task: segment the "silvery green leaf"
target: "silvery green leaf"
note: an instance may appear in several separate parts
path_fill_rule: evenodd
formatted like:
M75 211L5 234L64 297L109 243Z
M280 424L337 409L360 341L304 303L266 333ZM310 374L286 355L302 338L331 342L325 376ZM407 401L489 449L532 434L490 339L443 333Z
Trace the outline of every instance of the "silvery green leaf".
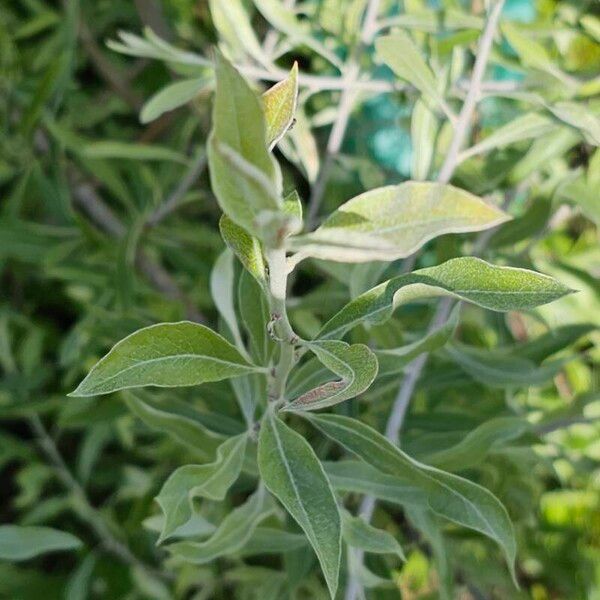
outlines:
M589 109L580 103L568 101L562 101L549 106L548 109L558 118L568 124L580 130L589 144L596 146L600 146L600 118Z
M186 165L188 161L186 156L178 152L164 146L116 141L94 141L82 147L81 151L84 157L94 159L107 159L136 160L149 161L153 160L174 162Z
M165 113L175 109L187 103L197 97L199 93L209 85L210 80L206 77L199 77L197 78L181 80L166 86L147 100L142 108L140 115L140 121L143 123L148 123L156 119Z
M499 209L488 204L476 196L453 186L428 182L408 182L398 185L379 188L366 192L345 203L327 219L315 232L290 238L290 250L298 252L298 259L307 256L328 260L346 262L390 261L410 255L428 241L443 234L471 232L483 230L506 221L509 217Z
M505 147L520 141L537 138L560 127L560 126L552 117L536 112L530 112L517 117L505 125L497 129L482 140L461 153L459 156L460 163L470 157L485 153L495 149Z
M378 499L391 503L403 506L421 506L428 501L423 490L415 486L410 477L401 477L384 473L365 462L354 460L342 460L337 462L324 462L323 466L334 490L341 492L351 492L373 496Z
M303 217L303 208L301 200L298 191L294 190L285 196L284 200L283 209L285 213L295 218L299 223L301 228Z
M419 98L415 104L412 114L411 123L412 158L411 173L412 179L419 181L427 180L430 170L436 146L436 137L439 125L438 120L434 112L428 107L426 102Z
M273 507L262 486L243 504L232 511L225 517L212 536L204 542L183 541L167 546L168 550L175 556L187 562L198 565L210 562L218 557L235 553L247 543L258 524L269 516L273 511Z
M532 361L526 358L514 356L500 351L486 350L482 348L473 348L457 343L446 350L451 359L457 363L465 372L478 381L492 387L509 388L517 386L526 387L540 385L552 379L564 366L571 358L559 358L537 365Z
M322 466L311 447L304 438L284 424L281 420L272 414L268 414L262 421L258 447L258 461L260 473L267 488L277 497L303 530L317 555L332 598L334 598L337 590L341 555L341 522L337 504L329 483Z
M223 436L210 430L202 423L189 414L183 414L167 403L161 404L150 400L144 401L128 393L126 400L128 408L147 426L171 437L176 441L189 447L197 454L211 460L217 449L224 440Z
M264 554L276 554L285 553L300 548L308 546L308 541L305 535L290 532L280 529L264 526L259 526L254 531L252 536L245 545L238 553L242 556L248 556Z
M224 2L220 0L209 0L209 6L213 22L219 34L219 38L226 42L226 48L232 59L244 61L248 54L265 67L270 67L270 61L264 52L251 24L250 16L243 0L228 0Z
M262 211L278 211L281 205L281 175L277 164L267 147L266 138L266 123L261 99L240 74L220 53L216 53L215 71L217 84L213 109L213 127L208 144L208 156L212 188L222 209L232 220L252 234L257 234L256 218Z
M192 515L187 521L172 532L167 539L174 539L205 538L211 535L217 528L195 509ZM142 524L144 528L160 535L164 528L165 519L163 514L157 514L145 519Z
M315 138L311 130L311 126L303 108L300 104L296 107L295 120L294 125L285 137L279 142L279 148L286 158L291 162L297 165L303 172L309 182L313 185L318 175L320 162L319 155Z
M394 374L402 371L404 367L421 354L425 352L432 353L445 345L454 333L458 324L459 306L457 305L446 322L416 341L393 349L380 350L374 351L379 364L379 376L384 376Z
M82 546L82 542L72 534L48 527L36 526L19 526L18 525L0 525L0 560L15 561L27 560L43 554L59 551L75 550Z
M268 300L260 285L252 278L248 272L244 271L240 277L238 287L238 302L241 318L249 340L251 354L257 363L261 365L267 365L273 348L273 342L268 334L269 312Z
M388 532L372 526L360 517L354 517L347 510L342 510L342 533L344 541L350 546L361 549L367 552L379 554L394 554L404 561L405 557L403 550L397 540Z
M554 278L521 268L495 266L475 257L464 257L450 260L440 265L423 269L393 278L379 285L351 301L324 325L318 338L340 337L345 332L361 322L376 323L385 322L399 305L429 297L448 296L463 300L494 311L526 310L555 300L573 291Z
M227 248L220 254L215 263L211 272L210 279L210 290L213 301L218 311L229 329L238 348L243 354L245 352L238 325L237 320L234 303L234 297L235 275L233 257L233 253Z
M164 484L156 500L164 513L165 519L158 543L172 535L174 531L187 522L193 516L193 504L194 498L202 497L214 500L223 500L228 490L238 477L242 468L247 438L246 433L226 440L218 449L215 461L211 463L200 465L188 465L180 467L173 472Z
M318 341L305 344L307 348L316 355L320 362L331 371L340 377L341 379L324 383L301 395L285 406L284 410L316 410L334 405L361 394L369 387L376 377L378 367L377 360L373 352L365 344L358 344L350 345L341 341Z
M490 451L508 442L518 438L531 428L526 420L516 417L496 417L483 423L471 431L457 444L449 448L432 453L423 457L423 461L430 465L440 469L454 472L469 469L483 462Z
M90 371L71 396L91 396L110 393L119 390L144 386L169 387L190 386L237 376L261 370L245 359L235 347L218 334L203 325L186 321L175 323L165 323L154 325L138 330L116 344Z
M260 242L228 217L224 214L219 221L219 229L224 240L240 261L244 267L257 281L263 288L266 284L266 269L261 247Z
M430 509L449 520L482 533L497 542L503 551L514 578L514 567L516 552L516 543L511 522L505 508L493 494L484 488L472 482L457 476L420 463L408 456L378 432L358 420L337 415L327 415L311 413L303 413L319 430L376 469L390 475L397 475L407 479L424 493Z
M423 94L442 105L445 101L439 92L436 77L427 64L420 51L410 36L403 31L399 30L392 34L377 38L375 45L378 58L387 64L397 76L411 84Z
M293 123L296 109L298 92L298 69L297 62L295 62L287 78L277 83L266 91L262 96L264 110L267 128L267 143L270 149L276 145Z

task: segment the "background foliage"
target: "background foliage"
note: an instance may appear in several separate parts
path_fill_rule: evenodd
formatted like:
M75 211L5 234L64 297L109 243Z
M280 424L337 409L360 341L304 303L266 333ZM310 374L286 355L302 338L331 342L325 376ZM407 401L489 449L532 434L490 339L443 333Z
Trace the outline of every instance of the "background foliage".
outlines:
M224 247L218 227L221 212L213 196L205 166L214 84L211 49L216 43L261 91L283 78L298 60L300 90L295 125L275 150L283 171L284 189L299 191L309 230L342 203L364 191L386 184L435 178L451 148L450 116L457 115L467 94L476 48L486 21L486 2L405 0L376 3L364 0L240 1L115 2L3 0L0 12L0 369L0 464L2 482L0 524L0 595L9 598L322 598L327 591L315 559L292 521L270 515L256 535L232 555L198 566L177 563L157 542L162 523L156 498L169 475L182 464L213 462L218 439L244 432L243 391L224 382L183 389L68 399L67 395L111 345L141 327L164 321L193 320L227 331L229 313L214 306L224 293L211 273ZM402 431L401 446L410 456L478 482L503 501L516 528L518 591L514 588L499 549L483 536L458 526L428 521L421 513L379 501L372 522L394 536L383 554L367 553L360 580L371 598L428 598L445 594L477 598L600 598L600 456L598 378L600 170L600 10L594 1L506 1L478 99L472 131L461 148L451 182L504 208L515 218L484 236L448 235L429 243L414 259L352 265L308 259L295 269L288 306L293 327L310 339L338 309L370 287L416 266L427 267L473 252L494 263L530 268L551 275L579 292L525 312L491 313L466 305L451 343L433 353L416 385ZM386 350L421 339L437 305L429 301L402 306L385 325L353 329L349 340ZM337 407L335 413L358 417L382 433L405 374L393 354L389 368L366 393ZM206 499L182 536L208 536L256 486L246 470L222 502ZM344 453L300 419L295 424L334 473ZM344 505L355 515L361 502L361 491L350 487ZM371 6L379 4L376 29L367 27ZM389 31L399 32L391 43L380 40ZM302 389L302 373L289 382Z

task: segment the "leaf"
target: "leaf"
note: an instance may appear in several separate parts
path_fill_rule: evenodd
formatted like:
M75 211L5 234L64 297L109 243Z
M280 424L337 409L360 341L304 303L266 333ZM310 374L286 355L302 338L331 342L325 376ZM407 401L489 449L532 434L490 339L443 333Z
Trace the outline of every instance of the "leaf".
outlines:
M273 508L266 497L264 488L259 488L246 502L229 513L223 520L215 532L208 540L201 542L180 542L167 546L167 550L177 557L193 564L205 564L221 556L232 554L244 546L251 537L257 525L272 513Z
M217 449L224 439L221 435L207 429L204 424L188 415L178 413L168 404L163 405L149 401L144 401L129 394L126 398L126 402L129 409L149 427L160 432L165 433L207 459L212 459Z
M503 551L514 578L514 567L516 552L516 544L511 522L505 509L498 499L486 489L470 481L425 465L418 462L408 456L375 430L357 420L342 416L307 413L302 413L323 433L356 455L376 469L391 475L400 475L424 492L429 506L435 513L463 526L476 530L497 542Z
M165 113L180 107L197 97L200 91L204 89L208 86L210 80L205 77L199 77L197 78L181 80L166 86L146 101L140 112L140 122L146 124L156 119Z
M235 276L233 258L233 254L227 247L219 256L216 261L211 272L210 279L210 288L212 299L219 313L227 325L232 335L236 345L244 355L245 351L238 326L234 303L234 292Z
M306 535L291 533L287 531L270 527L265 527L259 526L254 531L252 536L245 545L238 553L242 556L248 556L264 554L277 554L284 553L304 547L308 545Z
M430 465L443 470L452 471L467 470L482 463L491 450L508 442L518 438L531 428L526 420L516 417L496 417L483 423L469 433L457 444L449 448L426 455L422 460Z
M423 100L419 99L414 106L411 121L411 139L413 147L412 158L411 173L412 179L419 181L427 180L434 154L436 145L436 137L439 125L436 115L427 105Z
M227 491L237 479L242 469L247 438L246 433L226 440L218 449L215 462L202 465L187 465L179 468L172 473L165 483L156 499L165 516L163 527L158 543L162 542L181 526L185 524L193 515L193 500L198 497L202 497L218 501L223 500Z
M378 58L387 64L397 76L411 84L423 94L434 100L439 104L443 104L444 101L438 90L436 78L424 59L419 49L408 34L402 31L397 31L392 34L378 38L375 45Z
M119 390L144 386L173 387L196 385L246 374L260 369L248 363L236 348L221 336L203 325L186 321L175 323L166 323L154 325L138 330L119 342L98 362L70 396L78 397L105 394Z
M216 53L216 91L213 109L213 128L208 141L208 156L212 188L223 211L235 222L251 234L260 234L256 219L262 211L277 211L281 205L281 175L277 165L266 144L266 124L261 100L241 75L220 53Z
M359 548L367 552L379 554L396 554L401 560L405 561L405 555L400 545L397 541L390 533L372 526L360 517L354 517L347 510L342 510L342 531L343 537L347 544L352 547Z
M101 159L109 158L113 159L144 160L171 161L187 165L188 160L184 155L169 148L159 146L155 144L151 145L112 141L99 141L86 144L81 151L86 158Z
M390 261L410 255L428 241L443 234L479 231L506 221L509 217L501 211L468 192L449 185L427 182L406 182L399 185L382 187L364 193L345 203L324 222L315 232L290 239L290 249L299 252L301 257L309 256L322 259L344 262L364 262L376 260Z
M270 67L269 59L264 52L254 32L248 12L242 0L229 0L225 2L218 0L209 0L209 6L213 22L219 34L219 38L225 41L227 50L231 50L234 54L233 59L246 60L248 54L265 67Z
M7 525L0 525L0 559L4 560L15 561L27 560L46 553L78 549L82 546L82 542L72 534L48 527Z
M262 97L267 129L267 144L271 150L283 136L293 123L296 109L298 92L298 69L297 62L294 63L288 77L273 86L263 93Z
M266 284L266 269L261 247L259 241L230 219L226 215L222 215L218 225L222 236L229 248L233 251L244 267L257 281L263 288Z
M337 591L341 553L341 521L336 501L322 466L307 441L271 413L262 420L258 449L258 463L261 476L266 486L280 501L304 531L317 555L332 598Z
M521 268L495 266L475 257L464 257L450 260L440 265L419 270L393 278L369 290L346 305L323 326L318 338L339 337L360 322L377 323L385 322L399 305L428 297L448 296L460 299L494 311L526 310L555 300L573 291L551 277Z
M384 350L379 350L375 352L379 365L378 376L385 376L397 373L403 370L403 368L422 353L432 353L445 345L454 333L458 324L458 318L460 307L458 304L453 310L449 318L446 322L416 341L396 348Z
M546 362L539 366L530 360L496 351L486 351L480 348L473 348L463 345L456 344L446 350L449 355L465 372L478 381L490 387L510 388L516 386L529 387L543 384L554 377L564 366L570 358L564 358Z
M269 310L268 301L262 289L246 270L240 276L238 288L238 304L242 321L248 336L251 354L258 364L267 366L274 344L268 334Z
M342 379L327 382L303 394L285 406L284 410L315 410L331 406L357 396L366 390L374 380L377 374L378 365L376 357L370 349L364 344L358 344L350 345L340 341L322 341L305 344L314 353L322 364Z
M563 101L547 107L556 117L568 124L580 130L589 144L596 146L600 146L600 119L589 109L580 103Z
M555 130L559 126L553 118L536 112L532 112L519 116L505 125L497 129L483 140L464 151L459 156L459 162L462 162L468 158L510 145L523 140L534 139Z

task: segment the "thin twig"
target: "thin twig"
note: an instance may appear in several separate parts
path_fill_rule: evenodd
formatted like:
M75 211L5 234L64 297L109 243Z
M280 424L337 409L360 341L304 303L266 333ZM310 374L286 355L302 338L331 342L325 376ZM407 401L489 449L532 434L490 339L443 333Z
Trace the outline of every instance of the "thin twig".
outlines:
M352 110L360 91L359 83L360 69L359 63L362 52L371 44L376 31L375 22L379 8L380 0L370 0L366 8L359 41L356 45L348 60L342 81L344 85L341 95L336 117L329 137L323 162L315 184L312 189L309 204L307 218L307 226L309 230L313 229L322 201L325 190L335 159L341 148L345 135Z
M170 579L169 575L150 566L134 555L128 546L115 537L108 526L102 513L92 506L83 487L74 477L61 455L56 445L37 414L29 417L30 426L36 437L38 445L54 469L57 476L67 491L71 492L76 500L76 512L91 528L105 549L123 562L161 579Z
M448 153L438 176L438 181L446 183L450 180L457 165L457 158L471 128L471 122L480 92L480 88L487 63L504 0L498 0L491 10L481 39L473 70L470 87L458 118ZM428 353L423 353L409 365L404 379L396 397L386 426L385 435L391 442L396 443L414 390L428 359ZM452 301L449 297L440 302L428 330L433 330L446 322L451 312ZM357 577L350 577L346 591L345 600L354 600L364 594L361 582ZM365 496L358 511L367 522L371 520L375 509L376 501L373 496ZM476 243L477 251L481 253L489 239L490 233L484 232ZM362 564L365 555L361 550L355 550L355 564ZM405 260L405 266L411 268L415 261L415 255Z

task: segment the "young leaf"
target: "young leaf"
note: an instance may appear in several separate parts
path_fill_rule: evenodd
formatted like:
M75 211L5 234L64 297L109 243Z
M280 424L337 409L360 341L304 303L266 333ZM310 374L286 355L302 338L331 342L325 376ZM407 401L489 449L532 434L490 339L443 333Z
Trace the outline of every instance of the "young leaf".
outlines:
M288 427L274 415L270 414L262 421L258 449L258 461L260 473L267 488L278 498L304 531L317 555L332 598L335 597L338 584L341 552L341 526L340 517L336 501L322 466L308 443L298 434Z
M323 326L318 338L339 337L360 322L384 323L401 304L428 297L448 296L460 299L494 311L526 310L555 300L573 291L551 277L521 268L495 266L475 257L465 257L450 260L440 265L420 270L393 278L364 293L346 305Z
M226 516L212 536L204 542L181 542L170 545L166 548L175 556L193 564L205 564L221 556L232 554L244 546L251 537L257 525L273 512L273 507L266 496L264 488L259 488L244 504L236 508Z
M481 463L492 449L517 438L530 429L530 426L526 420L515 417L498 417L487 421L468 433L459 443L449 448L428 455L422 460L428 464L437 468L449 471L457 471L466 470Z
M206 77L198 77L200 78L185 79L168 85L152 96L143 106L140 115L140 119L141 123L148 123L156 119L166 112L173 110L185 104L193 99L198 95L200 91L208 86L210 80Z
M145 425L162 433L166 433L176 441L185 445L196 453L208 459L212 459L218 447L224 440L223 436L207 429L204 424L188 415L179 413L174 410L168 410L171 408L168 404L164 405L150 401L143 401L129 393L126 398L127 406Z
M294 63L288 77L274 85L262 95L264 109L267 128L267 144L271 150L283 136L293 122L296 108L298 91L298 69L297 62Z
M425 352L431 353L445 345L454 333L458 324L458 318L460 307L458 304L453 310L448 320L437 328L416 341L396 348L385 350L379 350L375 352L379 365L379 376L384 376L394 374L402 371L405 366L421 354Z
M257 233L256 218L261 211L276 211L280 208L281 175L277 165L266 144L266 124L261 100L241 75L221 54L217 52L215 69L217 82L213 113L213 127L208 144L208 155L212 188L222 209L232 220L252 234Z
M425 493L429 507L437 514L457 523L480 532L497 542L503 551L513 576L516 551L516 543L511 522L505 509L498 499L486 489L465 479L420 463L405 454L377 431L355 419L336 415L319 415L311 413L303 413L318 429L369 464L384 473L402 476Z
M241 472L247 440L246 433L226 440L218 449L216 460L212 463L201 465L187 465L179 468L171 474L165 483L156 499L165 516L163 527L158 543L166 539L179 527L186 523L191 517L193 513L193 499L199 497L203 497L213 500L223 500L227 491L236 480Z
M375 528L360 517L354 517L347 510L342 510L342 534L344 539L349 546L359 548L367 552L379 554L396 554L401 560L405 561L405 555L398 541L389 532Z
M50 552L72 550L82 547L81 541L72 534L48 527L34 526L0 525L0 560L17 561L26 560Z
M509 217L499 209L488 204L476 196L453 186L428 182L406 182L400 185L382 187L364 193L345 203L324 222L315 232L290 239L290 249L298 252L301 257L309 256L322 259L343 262L366 262L376 260L390 261L410 255L428 241L443 234L479 231L506 221Z
M377 374L378 365L376 357L366 345L360 344L350 345L340 341L320 341L306 344L308 348L316 355L322 364L341 378L337 381L329 381L301 395L286 406L284 410L315 410L331 406L357 396L368 388L374 380Z
M305 535L292 533L284 530L260 526L255 529L253 534L244 547L240 549L239 554L242 556L248 556L262 554L275 554L286 553L292 550L309 546Z
M447 349L449 356L468 374L474 379L488 386L502 388L519 386L526 387L540 385L552 379L564 366L571 359L567 357L546 362L539 366L531 360L495 351L486 351L480 348L473 348L463 345L456 344Z
M106 394L119 390L144 386L170 387L189 386L233 377L261 370L248 362L235 347L218 334L206 327L193 322L184 322L158 324L138 330L116 344L93 368L71 395L76 397Z
M240 350L244 349L237 321L234 303L234 290L235 278L233 254L227 247L219 256L216 261L211 272L210 279L210 289L214 304L232 334L237 346Z
M435 76L425 61L419 49L407 33L400 30L392 34L378 38L375 45L378 58L386 63L398 77L409 82L423 94L434 100L439 104L444 102L439 92Z
M244 267L257 281L263 288L266 284L266 269L261 247L259 241L245 230L225 215L222 215L219 224L220 232L225 242L238 258Z

